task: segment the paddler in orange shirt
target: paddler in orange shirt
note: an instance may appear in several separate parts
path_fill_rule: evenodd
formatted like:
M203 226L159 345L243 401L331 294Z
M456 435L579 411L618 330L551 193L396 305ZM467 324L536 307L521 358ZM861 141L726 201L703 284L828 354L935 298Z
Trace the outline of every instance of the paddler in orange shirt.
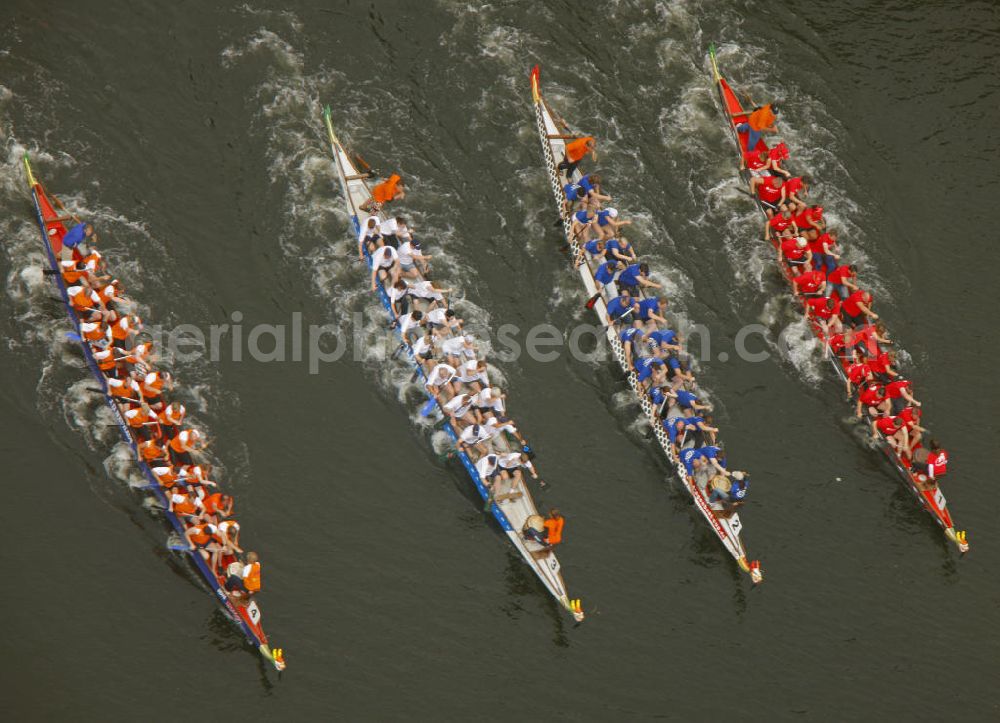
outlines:
M368 212L376 212L383 207L387 203L405 198L405 186L399 174L392 174L389 178L373 187L371 192L371 196L359 209Z
M778 106L770 104L755 108L750 114L746 122L737 125L736 130L740 133L748 132L746 150L751 151L755 150L764 133L776 133L775 125L778 112Z
M564 171L567 180L571 180L573 174L579 164L589 152L591 159L596 162L597 158L596 146L596 142L594 138L590 136L584 136L568 141L565 145L565 154L563 160L558 164L557 168Z

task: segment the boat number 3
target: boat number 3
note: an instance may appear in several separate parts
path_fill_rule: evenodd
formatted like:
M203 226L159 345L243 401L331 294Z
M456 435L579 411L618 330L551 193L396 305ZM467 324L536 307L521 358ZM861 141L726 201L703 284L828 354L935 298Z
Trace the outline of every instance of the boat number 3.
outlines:
M261 616L259 609L254 601L252 601L247 605L246 610L247 614L252 623L256 625L259 623Z

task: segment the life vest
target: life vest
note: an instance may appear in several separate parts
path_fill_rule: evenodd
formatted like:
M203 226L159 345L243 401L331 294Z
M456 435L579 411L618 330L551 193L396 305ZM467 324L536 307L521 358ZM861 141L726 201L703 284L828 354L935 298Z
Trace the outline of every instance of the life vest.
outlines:
M225 520L227 521L220 522L218 526L220 537L224 542L234 542L240 528L239 523L233 520ZM231 530L233 534L229 534Z
M111 330L114 340L123 341L133 332L130 317L126 315L119 319L111 325Z
M184 405L178 402L171 402L158 416L159 423L171 426L177 426L181 424L185 416L186 412Z
M552 518L546 518L544 522L544 526L546 530L546 542L551 545L556 545L560 543L564 524L564 518L560 516Z
M149 413L141 407L136 407L125 411L124 416L129 426L137 429L143 427L148 422L155 420L155 415Z
M139 452L142 459L148 463L154 460L164 458L164 449L156 444L154 440L148 440L139 445Z
M158 466L156 467L152 467L151 470L158 483L162 486L169 489L171 487L176 483L179 477L175 472L173 466Z
M189 539L198 547L205 547L217 538L217 529L214 525L208 524L204 524L192 527L189 531L195 533L190 535Z
M216 492L204 498L204 505L206 513L211 514L215 514L219 512L222 507L222 492ZM222 525L227 523L220 523L220 530Z
M102 258L100 253L95 250L81 260L89 272L96 272L100 266Z
M773 125L776 120L776 116L771 109L771 105L769 104L758 109L751 113L747 121L750 128L756 131L761 131Z
M948 456L946 450L940 450L935 454L931 454L927 459L929 478L936 479L946 474L947 470Z
M174 513L178 515L194 515L197 511L197 507L188 495L181 493L176 493L171 498Z
M109 393L113 396L134 398L138 396L138 385L133 379L123 380L108 377L107 381Z
M373 187L372 192L372 198L378 203L383 204L392 201L397 191L397 187L402 178L397 174L392 174L387 180Z
M141 389L142 395L146 398L156 398L161 396L165 381L162 372L150 372L144 378Z
M88 341L99 341L105 338L105 331L101 323L97 322L82 322L80 325L81 336Z
M100 370L106 372L113 370L117 364L115 360L113 349L99 349L92 351L92 355L97 363Z
M94 294L87 289L81 286L75 286L67 288L67 293L73 307L79 310L89 309L94 307L96 303Z
M72 259L65 259L60 262L60 268L62 277L67 284L75 284L85 275L85 271L77 268L77 262Z
M170 440L169 445L172 450L177 453L184 453L192 450L194 442L201 436L197 430L190 429L184 430L177 434L174 438Z
M568 142L565 146L565 153L567 161L571 163L578 163L589 151L588 146L588 142L594 142L594 138L590 136L586 136Z
M259 562L255 562L245 566L242 573L244 584L248 592L256 592L260 590L261 586L261 567Z

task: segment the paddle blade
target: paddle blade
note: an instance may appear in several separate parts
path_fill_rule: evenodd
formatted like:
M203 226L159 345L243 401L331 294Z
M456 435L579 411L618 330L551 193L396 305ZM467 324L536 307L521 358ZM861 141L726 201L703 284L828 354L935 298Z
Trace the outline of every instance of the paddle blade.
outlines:
M432 398L420 409L420 414L422 417L426 417L430 415L434 410L437 403L436 399Z
M65 336L68 340L79 343L82 343L82 339L77 333L73 332L66 332Z

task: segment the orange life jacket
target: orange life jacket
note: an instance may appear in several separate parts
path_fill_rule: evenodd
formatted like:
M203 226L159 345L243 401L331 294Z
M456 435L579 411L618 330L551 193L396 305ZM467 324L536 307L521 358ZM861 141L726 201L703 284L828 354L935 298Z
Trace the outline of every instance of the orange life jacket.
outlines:
M194 533L190 538L196 546L205 546L216 539L216 531L213 525L204 524L190 528Z
M184 406L177 402L172 402L159 413L158 418L161 424L172 426L177 426L181 424L185 416L186 410Z
M173 466L160 466L156 467L153 467L151 471L159 484L164 487L169 489L175 484L179 477L175 472Z
M75 286L67 289L71 304L77 309L81 310L93 308L96 303L90 291L84 287L80 286Z
M117 290L113 284L107 284L97 292L104 303L106 304L110 302L112 298L116 296Z
M85 274L84 270L77 269L77 262L71 259L67 259L60 262L60 268L64 281L68 284L76 284Z
M397 191L397 187L402 178L397 174L392 174L387 180L373 187L372 192L372 198L379 203L387 203L393 199Z
M588 136L579 138L569 142L565 146L565 152L567 161L571 163L575 163L579 161L589 152L588 143L594 141L593 137Z
M124 414L126 421L131 428L141 428L148 422L155 421L155 416L139 407L127 410Z
M564 518L560 516L558 517L545 519L544 524L546 531L546 539L549 545L558 545L561 541L561 537L564 525Z
M178 515L194 515L197 511L197 507L188 495L179 493L171 497L174 513Z
M243 576L244 585L249 592L256 592L260 590L261 586L261 567L258 561L244 567Z
M111 325L111 330L114 340L123 341L134 331L131 326L131 322L129 316L123 316Z
M776 115L772 112L770 103L754 111L749 117L747 122L752 129L756 131L761 131L773 125L776 120Z
M89 255L83 258L82 260L87 269L92 272L96 272L100 266L102 258L98 251L92 251Z
M109 391L112 396L135 398L137 397L138 386L133 379L125 380L112 378L108 378L107 381Z
M101 349L92 351L92 355L97 363L100 370L106 372L115 369L117 363L114 357L114 353L112 349Z
M151 372L144 377L142 388L142 393L145 398L153 398L161 396L165 381L161 372Z
M147 463L165 456L163 448L159 446L153 440L149 440L139 445L139 451L142 458Z
M209 514L217 514L223 506L222 501L222 493L216 492L204 498L204 503L205 511Z
M184 453L192 450L195 437L193 433L197 430L183 430L177 434L174 438L170 440L169 445L172 450L177 453Z
M84 322L80 324L81 337L89 341L99 341L105 338L105 331L103 325L98 322Z

